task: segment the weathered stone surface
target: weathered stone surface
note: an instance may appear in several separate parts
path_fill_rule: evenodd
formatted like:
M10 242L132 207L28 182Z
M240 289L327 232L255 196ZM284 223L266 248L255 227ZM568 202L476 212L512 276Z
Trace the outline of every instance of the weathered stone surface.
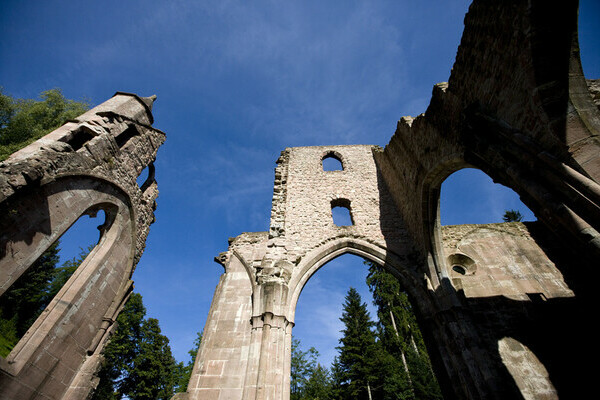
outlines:
M152 98L144 99L131 94L117 93L114 97L17 152L0 164L0 294L5 292L24 271L83 214L95 215L99 210L105 211L106 221L100 228L100 239L98 244L7 357L0 359L0 399L85 399L97 382L95 375L100 363L102 350L114 326L114 321L132 289L131 275L143 251L150 225L154 220L155 200L158 194L152 166L158 148L165 139L164 134L150 126ZM135 180L147 165L151 171L148 179L140 188Z
M447 398L482 399L527 399L580 398L595 390L593 373L580 358L598 347L588 321L594 313L598 258L600 254L600 125L595 82L586 82L581 69L576 38L577 5L569 1L553 8L540 1L495 2L475 0L465 19L465 29L449 82L434 85L431 102L424 115L402 118L386 149L370 146L327 146L284 149L277 162L269 233L244 234L230 241L229 249L218 258L226 270L217 290L207 325L212 335L204 341L187 394L189 399L289 399L289 368L294 310L300 291L312 274L326 262L344 253L354 253L385 266L398 277L412 299L438 377ZM464 167L476 167L515 191L538 218L537 222L440 227L439 214L440 185L450 174ZM331 212L335 204L351 209L352 226L335 226ZM321 159L332 154L343 163L342 171L323 171ZM232 340L218 334L217 324L236 336L238 351L225 352Z
M583 398L595 391L595 373L583 360L598 351L597 339L589 324L596 312L597 263L600 256L600 120L595 83L584 80L576 37L577 5L573 2L549 5L540 1L495 2L475 0L465 19L465 29L449 82L435 85L428 109L417 118L403 117L385 149L366 145L287 148L277 161L269 232L245 233L230 240L229 248L215 259L226 268L215 294L187 393L176 395L180 399L289 399L291 338L296 302L305 283L323 264L347 251L381 264L398 277L412 299L439 380L447 398L482 399L512 399ZM0 290L4 291L81 213L107 212L100 244L68 284L0 366L0 398L83 398L93 386L101 350L131 287L130 275L144 248L157 194L152 162L165 135L151 127L151 99L118 93L115 97L22 150L0 165ZM476 167L515 191L539 219L534 223L518 223L440 227L439 200L441 184L450 174L464 167ZM334 206L349 208L352 218L351 226L336 226L331 213ZM322 159L333 154L343 165L342 171L323 171ZM148 165L150 178L139 188L135 178Z

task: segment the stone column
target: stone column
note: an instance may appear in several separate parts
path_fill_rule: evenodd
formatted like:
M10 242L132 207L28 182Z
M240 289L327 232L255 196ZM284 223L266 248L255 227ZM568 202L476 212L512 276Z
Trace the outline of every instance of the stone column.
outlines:
M289 367L291 352L291 325L285 313L288 297L288 285L292 264L284 260L273 262L265 258L257 276L258 285L253 294L254 311L252 321L252 343L243 399L262 400L285 399L289 398Z

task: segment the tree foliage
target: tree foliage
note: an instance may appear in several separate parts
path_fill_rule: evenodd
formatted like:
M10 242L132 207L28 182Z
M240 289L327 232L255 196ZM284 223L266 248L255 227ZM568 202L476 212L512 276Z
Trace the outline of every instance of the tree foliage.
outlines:
M66 99L60 89L52 89L41 93L39 100L29 99L17 99L3 93L0 87L0 161L5 160L12 153L24 147L64 124L66 122L77 117L89 109L89 104L85 101L77 101Z
M391 371L384 376L383 388L383 399L441 399L441 391L433 373L429 357L410 302L407 293L403 291L399 281L391 274L378 265L370 262L365 262L369 267L369 272L367 278L367 284L373 296L373 301L377 308L378 317L377 330L382 349L381 361L379 365L386 365L385 369Z
M291 381L290 400L325 400L331 398L331 377L328 369L317 362L319 353L313 346L306 351L301 350L301 342L297 339L292 339L291 364Z
M366 303L363 303L359 293L354 288L350 288L345 299L341 320L344 325L338 348L338 354L329 371L316 362L318 353L313 347L308 351L300 351L300 341L293 339L292 347L291 400L350 400L358 399L387 400L434 400L442 398L440 389L433 374L431 364L411 305L398 280L378 265L367 262L369 269L367 283L372 294L374 304L377 308L378 320L376 325L370 318Z
M517 210L506 210L503 216L503 221L506 222L518 222L522 221L523 217L523 215Z
M316 368L318 354L317 350L313 347L306 351L302 351L300 347L300 341L297 339L292 339L291 358L291 385L290 396L291 400L300 400L305 398L306 385L310 378L312 371Z
M81 249L81 253L70 260L65 261L61 267L57 266L59 262L59 242L57 241L46 250L10 287L0 298L0 356L6 357L17 343L61 289L95 245L91 245L88 249Z
M105 400L119 400L123 398L134 400L157 400L170 399L173 395L180 380L179 370L171 351L168 338L162 334L157 320L153 318L146 318L146 311L140 294L133 293L117 318L117 327L109 343L104 350L104 361L99 374L100 382L94 393L92 399Z
M342 398L347 399L367 399L373 397L373 392L378 386L379 378L377 371L377 362L378 348L375 335L371 328L375 325L370 318L366 304L362 302L361 296L356 289L350 288L346 296L341 320L345 324L342 333L342 337L339 341L339 370L337 376Z

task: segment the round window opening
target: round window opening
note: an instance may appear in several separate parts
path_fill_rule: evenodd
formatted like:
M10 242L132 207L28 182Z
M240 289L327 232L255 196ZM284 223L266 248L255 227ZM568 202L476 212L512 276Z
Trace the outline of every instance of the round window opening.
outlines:
M451 269L459 274L464 275L466 274L466 269L462 266L458 265L454 265Z
M476 272L477 266L474 260L464 254L459 253L455 253L450 255L447 259L447 265L451 266L452 272L460 275L467 276L474 275Z

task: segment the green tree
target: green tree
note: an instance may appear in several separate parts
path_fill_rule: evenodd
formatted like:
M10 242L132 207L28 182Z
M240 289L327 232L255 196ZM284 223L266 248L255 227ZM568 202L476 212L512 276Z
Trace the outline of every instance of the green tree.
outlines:
M326 400L331 398L331 390L332 382L329 370L319 363L317 363L312 369L309 374L309 377L304 386L304 398L312 400Z
M326 400L331 398L332 381L328 369L317 362L319 353L313 346L306 351L301 350L301 342L297 339L292 339L291 370L291 389L290 400Z
M132 400L146 400L169 399L174 394L177 377L177 370L175 360L172 355L168 339L162 334L157 320L152 318L145 318L146 310L143 304L141 295L133 293L117 319L118 325L109 343L104 350L104 361L99 375L100 382L92 398L100 400L119 400L125 397Z
M291 400L300 400L305 398L305 387L310 377L310 373L313 371L317 364L317 360L318 354L317 350L313 347L306 351L302 351L300 347L300 340L296 339L292 339L291 358L291 371L290 375L291 381L290 396Z
M55 268L59 261L58 240L46 250L32 265L29 269L22 274L0 298L0 356L6 357L16 344L47 306L52 297L48 296L48 287L51 283L55 275Z
M170 348L168 338L162 334L159 325L158 320L153 318L148 318L143 321L141 328L142 337L139 346L139 350L134 358L128 381L128 390L125 394L130 400L169 400L173 395L175 391L176 369L176 364Z
M379 388L379 377L377 373L377 361L378 350L374 332L371 329L374 325L370 318L366 304L362 302L360 295L356 289L350 288L346 296L341 320L345 327L342 331L342 337L339 341L341 346L336 347L339 351L339 368L342 399L368 399L377 398L374 392Z
M503 216L503 221L506 222L518 222L522 221L523 217L523 215L517 210L506 210Z
M12 153L24 147L64 124L66 122L77 117L89 109L89 104L85 101L77 101L66 99L60 89L52 89L41 93L39 100L29 99L17 99L3 93L4 89L0 88L0 161L5 160Z
M93 399L102 400L106 400L121 399L126 392L133 386L130 382L130 374L133 369L133 362L139 350L139 345L142 336L141 327L146 314L146 310L143 304L141 295L133 293L126 303L123 309L116 320L117 325L111 338L109 344L107 344L103 352L104 360L102 367L99 373L100 380L99 384L94 393Z
M27 271L22 274L0 298L0 356L6 357L17 343L61 289L95 245L91 245L86 251L82 249L79 255L70 260L65 261L61 267L57 267L59 260L59 242L57 241L46 250L32 265Z
M369 272L367 278L367 284L373 295L373 300L377 308L378 317L377 330L383 352L379 357L380 363L388 372L384 377L382 389L384 393L383 399L441 399L441 392L432 371L431 365L422 335L418 327L415 315L407 295L402 289L399 281L391 274L378 265L370 262L365 262L369 267Z

